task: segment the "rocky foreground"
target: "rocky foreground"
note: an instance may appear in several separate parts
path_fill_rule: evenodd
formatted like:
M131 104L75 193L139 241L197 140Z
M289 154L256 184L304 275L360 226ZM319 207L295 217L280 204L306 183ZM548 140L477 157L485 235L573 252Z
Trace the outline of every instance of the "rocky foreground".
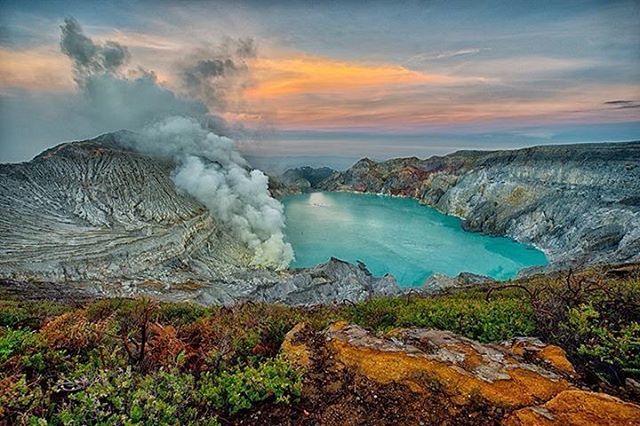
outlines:
M640 142L621 143L544 146L505 151L461 151L445 156L437 156L426 159L402 158L379 162L363 159L346 171L335 174L317 185L316 189L331 191L353 191L412 197L445 213L462 217L465 229L509 237L521 242L534 244L545 252L553 266L631 261L640 260Z
M83 300L73 297L26 302L20 295L0 295L0 424L30 425L35 424L258 425L379 425L640 426L640 264L525 277L508 286L475 286L469 289L454 289L437 296L406 295L324 305L298 306L249 302L226 307L179 303L162 303L149 299L123 299Z
M334 410L335 406L320 403L312 419L319 424L336 425L379 424L382 413L386 413L385 424L419 424L486 425L501 424L514 426L571 425L640 425L640 406L626 402L606 394L581 389L575 383L576 371L561 347L545 344L534 338L516 338L496 344L482 344L446 331L413 328L393 330L379 336L358 326L339 321L320 333L301 322L288 333L282 346L283 354L311 376L320 377L324 387L323 396L339 406L344 397L345 378L360 378L358 393L372 407L371 411L349 412ZM387 406L399 393L403 395L402 405L395 409Z

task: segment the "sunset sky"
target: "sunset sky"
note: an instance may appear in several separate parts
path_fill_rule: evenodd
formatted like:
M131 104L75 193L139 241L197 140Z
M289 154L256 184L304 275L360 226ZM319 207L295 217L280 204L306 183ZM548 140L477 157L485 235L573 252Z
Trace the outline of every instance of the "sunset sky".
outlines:
M156 84L180 96L203 103L210 114L222 116L237 132L243 150L252 156L340 158L351 160L365 155L378 159L409 155L428 156L465 148L492 149L542 144L640 139L640 1L567 1L547 2L517 1L332 2L82 1L2 1L0 11L0 162L28 160L43 149L64 140L86 138L118 127L121 121L96 122L68 101L79 92L71 61L60 49L60 27L67 16L75 18L87 36L99 45L111 41L127 47L131 59L117 72L129 80L153 71ZM251 41L254 51L242 59L242 73L234 68L233 77L217 83L215 94L204 93L209 86L195 88L184 79L193 64L215 57L237 41ZM122 124L134 128L146 124L123 120Z

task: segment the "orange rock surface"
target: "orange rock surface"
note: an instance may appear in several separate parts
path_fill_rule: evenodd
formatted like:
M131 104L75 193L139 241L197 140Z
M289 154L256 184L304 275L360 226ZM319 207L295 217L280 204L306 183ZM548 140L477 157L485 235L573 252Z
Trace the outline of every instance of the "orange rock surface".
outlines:
M300 323L295 326L286 334L281 347L281 353L293 364L299 367L306 368L310 366L311 360L310 351L304 343L299 341L300 335L308 326L304 323Z
M512 353L522 356L530 355L546 363L556 369L569 375L573 375L576 373L574 367L567 358L564 350L558 346L543 344L540 340L533 338L515 338L503 344L509 348Z
M335 351L336 360L379 383L404 383L416 392L426 392L435 383L439 386L457 402L462 404L474 397L479 397L495 405L506 407L521 407L547 401L560 392L569 388L569 383L559 374L525 362L505 349L479 343L445 331L412 329L395 331L392 338L377 337L357 326L336 324L327 331L330 347Z
M533 338L517 338L498 344L482 344L447 331L424 329L396 329L384 335L378 335L361 327L338 321L322 332L315 332L305 324L299 324L287 334L282 346L282 353L296 365L307 369L314 360L323 360L336 368L333 374L346 368L367 379L382 385L393 384L405 385L415 395L424 395L425 400L444 397L456 407L468 407L471 401L502 409L507 413L503 424L510 426L575 426L598 425L640 426L640 407L606 394L580 391L571 383L576 372L562 349Z
M530 407L518 410L506 419L504 425L509 426L636 426L640 425L640 406L625 402L612 396L602 393L589 392L578 390L570 390L562 392L545 404L539 407Z

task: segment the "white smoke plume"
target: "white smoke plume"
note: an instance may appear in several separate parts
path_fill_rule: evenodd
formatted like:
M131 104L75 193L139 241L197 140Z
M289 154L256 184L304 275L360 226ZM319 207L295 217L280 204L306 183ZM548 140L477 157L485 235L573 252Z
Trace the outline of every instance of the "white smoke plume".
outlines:
M225 101L216 102L213 98L227 94L229 85L225 80L226 76L238 78L239 66L231 59L224 59L219 55L210 60L201 60L184 70L192 98L184 99L165 87L160 87L150 71L132 79L121 73L121 67L130 60L129 49L115 42L96 43L84 34L80 25L74 19L67 19L62 27L61 50L73 61L76 82L91 110L97 112L110 123L114 122L130 128L142 127L140 136L124 142L133 148L144 152L173 158L177 165L173 176L176 186L190 194L203 203L217 220L226 226L254 252L253 266L285 269L293 258L293 249L284 239L283 230L285 223L282 205L269 194L267 176L259 170L252 170L236 148L233 140L223 135L228 128L221 118L208 113L203 101L220 107ZM234 57L245 57L255 54L255 48L251 42L239 41L233 50Z
M178 163L174 176L176 186L192 195L208 207L214 217L231 229L238 238L254 251L253 266L285 269L293 258L292 246L284 241L283 229L285 225L282 203L272 198L268 190L268 177L259 170L249 170L247 163L236 149L233 140L204 129L196 119L184 117L171 117L145 128L137 143L138 149L152 153L172 156Z

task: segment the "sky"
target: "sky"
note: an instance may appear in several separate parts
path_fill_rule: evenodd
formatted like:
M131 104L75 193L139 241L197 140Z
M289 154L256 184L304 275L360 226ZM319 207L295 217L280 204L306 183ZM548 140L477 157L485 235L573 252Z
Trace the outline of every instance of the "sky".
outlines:
M0 1L0 162L24 161L61 141L82 139L122 128L138 130L165 113L205 114L216 118L250 158L286 158L290 161L343 166L363 155L376 159L416 155L422 157L465 149L502 149L542 144L634 140L640 139L640 1L409 1L379 2L321 1L308 2L124 1ZM95 67L88 71L71 52L61 50L61 27L70 16L78 25L78 33L105 55L110 45L127 53L116 67L98 70L109 74L105 81L98 79Z

